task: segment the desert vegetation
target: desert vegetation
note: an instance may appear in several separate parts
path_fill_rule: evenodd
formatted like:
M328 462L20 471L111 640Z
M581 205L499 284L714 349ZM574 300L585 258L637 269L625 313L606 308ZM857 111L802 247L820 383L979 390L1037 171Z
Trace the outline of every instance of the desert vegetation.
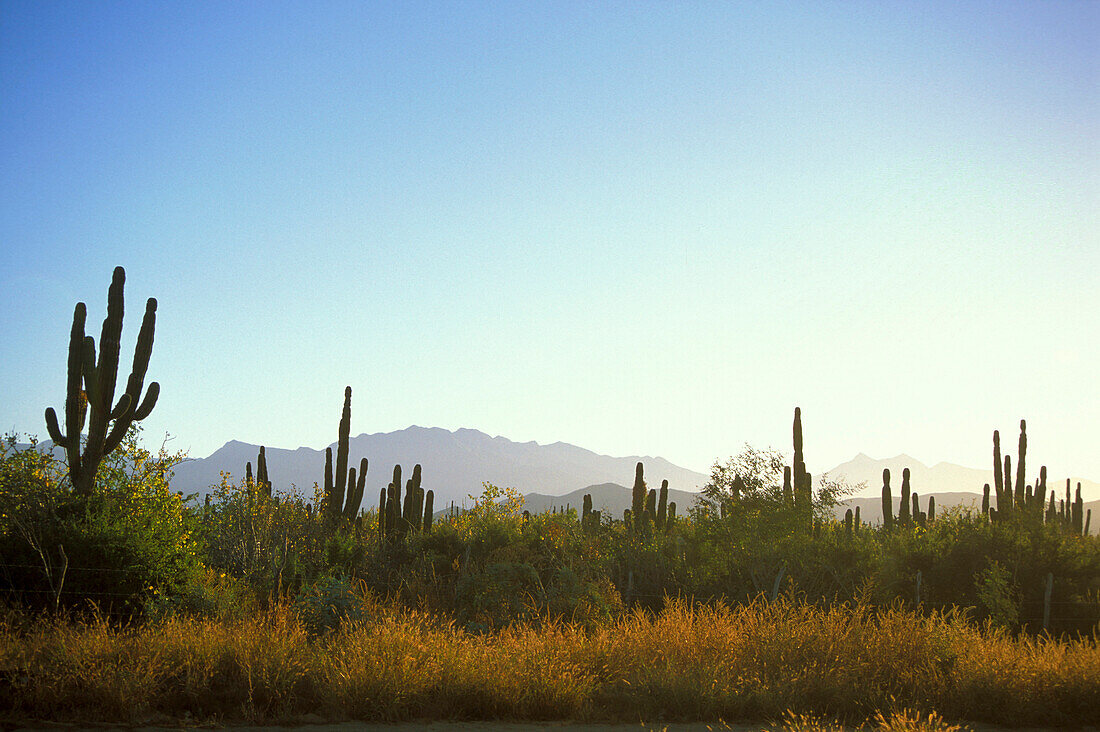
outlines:
M66 458L8 437L0 448L0 713L9 718L135 722L149 717L273 721L315 714L334 719L410 719L772 720L795 729L913 719L1036 725L1093 723L1100 701L1100 539L1090 535L1079 492L1056 497L1043 469L1028 483L1026 425L1022 422L1014 471L994 432L995 483L979 510L938 511L914 492L904 472L896 505L888 472L883 477L884 522L871 526L857 514L831 518L846 486L806 472L800 411L794 410L792 458L748 447L715 467L698 501L690 507L668 502L667 482L651 489L642 463L634 475L633 506L621 516L605 515L591 506L531 514L516 491L487 484L468 511L436 511L430 477L419 467L394 466L390 485L377 496L364 496L369 457L349 455L352 389L346 389L335 443L310 490L273 491L263 448L239 481L227 476L202 500L173 493L168 479L182 455L142 447L139 422L154 408L160 386L153 382L141 398L153 343L156 302L147 305L126 390L115 402L125 273L117 269L99 346L84 331L86 308L78 303L71 329L64 431L52 408L46 415L47 430Z

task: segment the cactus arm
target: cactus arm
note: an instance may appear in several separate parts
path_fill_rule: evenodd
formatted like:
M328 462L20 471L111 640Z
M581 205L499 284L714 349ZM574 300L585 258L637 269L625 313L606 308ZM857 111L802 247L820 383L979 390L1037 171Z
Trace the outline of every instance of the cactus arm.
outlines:
M109 420L116 420L112 433L116 432L122 419L130 410L132 405L132 401L129 394L123 393L113 410L110 413Z
M51 407L45 410L45 418L48 432L54 443L63 448L67 449L70 443L69 439L61 433L56 414L54 409Z

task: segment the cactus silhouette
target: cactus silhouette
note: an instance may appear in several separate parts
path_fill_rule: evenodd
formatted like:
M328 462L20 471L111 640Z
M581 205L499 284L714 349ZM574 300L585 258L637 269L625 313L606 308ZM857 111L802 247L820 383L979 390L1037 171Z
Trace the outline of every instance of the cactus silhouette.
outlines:
M668 481L667 479L662 481L662 483L659 494L656 521L657 529L663 529L667 519L668 487Z
M883 526L886 530L890 530L893 526L894 520L892 504L892 497L890 489L890 473L889 469L883 469L883 476L882 499Z
M83 496L91 495L97 471L104 457L117 448L131 425L146 418L155 406L160 390L158 382L150 382L143 400L141 394L153 346L157 301L149 297L139 332L132 366L125 391L114 406L124 308L125 270L116 266L108 292L107 314L102 326L97 361L95 338L85 335L86 305L79 301L74 310L68 354L67 391L65 405L65 432L61 431L55 411L47 407L45 414L47 429L54 443L66 450L70 480L76 494ZM81 434L87 421L88 431L82 453Z
M638 462L636 466L636 476L632 491L632 506L630 510L634 529L640 531L644 523L644 513L647 494L643 474L644 469L642 462Z
M911 490L910 483L910 472L909 468L904 468L902 475L901 497L897 517L899 525L904 526L909 526L915 519L915 511L911 513L909 506Z
M1017 473L1015 487L1014 503L1017 505L1026 504L1024 500L1025 496L1025 481L1026 477L1025 466L1026 451L1027 447L1026 426L1026 420L1020 420L1020 435L1018 445L1017 468Z

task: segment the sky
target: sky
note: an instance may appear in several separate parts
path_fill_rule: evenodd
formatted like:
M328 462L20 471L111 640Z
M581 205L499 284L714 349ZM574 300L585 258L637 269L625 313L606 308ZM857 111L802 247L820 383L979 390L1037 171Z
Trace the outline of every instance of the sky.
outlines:
M202 458L232 439L283 448L334 443L345 384L354 388L352 434L392 431L410 426L467 427L519 441L568 442L609 455L658 455L701 473L747 444L790 451L792 409L802 407L808 469L818 474L858 453L988 467L994 428L1014 446L1020 418L1028 419L1029 465L1100 481L1100 52L1100 2L499 2L0 2L0 430L46 436L43 409L64 407L68 335L75 302L88 303L89 332L97 336L113 267L127 268L121 383L125 380L146 297L158 298L156 338L147 378L161 383L161 399L144 425L146 439Z

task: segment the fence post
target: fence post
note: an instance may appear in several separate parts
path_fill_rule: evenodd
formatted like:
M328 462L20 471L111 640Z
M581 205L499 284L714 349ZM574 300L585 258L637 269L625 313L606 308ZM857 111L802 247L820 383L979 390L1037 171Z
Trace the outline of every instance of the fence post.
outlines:
M1043 630L1049 632L1052 591L1053 585L1053 572L1048 572L1046 583L1044 598L1043 619Z

